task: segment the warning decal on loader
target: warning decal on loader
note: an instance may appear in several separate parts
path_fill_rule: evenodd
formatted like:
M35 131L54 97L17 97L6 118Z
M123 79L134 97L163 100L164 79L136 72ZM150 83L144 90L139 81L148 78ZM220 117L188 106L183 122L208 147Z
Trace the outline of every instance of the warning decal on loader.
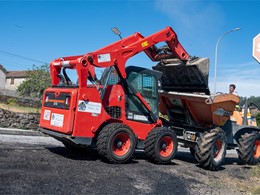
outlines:
M96 57L98 58L98 63L105 62L110 62L111 61L110 54L100 54Z
M45 110L44 113L43 119L46 120L50 120L51 111L49 110Z
M51 125L53 126L62 127L63 126L64 116L65 115L52 113L51 118Z
M100 114L101 112L101 103L92 102L88 101L79 100L78 109L79 112L87 112L91 113Z
M145 47L149 45L148 42L149 41L146 41L141 43L142 47Z

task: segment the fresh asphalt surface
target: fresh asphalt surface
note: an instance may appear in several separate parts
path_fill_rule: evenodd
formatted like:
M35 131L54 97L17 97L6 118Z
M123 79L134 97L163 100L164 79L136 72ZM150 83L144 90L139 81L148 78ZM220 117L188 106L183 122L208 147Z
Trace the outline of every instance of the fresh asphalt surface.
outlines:
M48 136L44 136L38 132L25 130L7 129L0 129L0 194L105 194L206 194L220 194L224 193L241 194L241 191L231 190L226 186L221 188L217 185L212 184L211 179L222 179L227 173L232 175L234 171L241 173L244 169L237 165L237 159L234 151L228 154L227 163L216 172L207 171L197 166L196 161L186 149L180 149L172 163L168 165L158 165L148 162L145 158L142 152L136 152L132 161L127 164L110 164L101 160L96 151L70 151L63 146L63 144Z

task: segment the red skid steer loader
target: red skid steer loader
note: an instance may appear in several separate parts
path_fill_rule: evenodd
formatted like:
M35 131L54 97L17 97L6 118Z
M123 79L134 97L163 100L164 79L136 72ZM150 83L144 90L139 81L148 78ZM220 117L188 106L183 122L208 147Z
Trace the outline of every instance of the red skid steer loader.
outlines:
M153 61L161 63L170 59L178 60L181 64L174 68L182 72L177 79L186 80L190 71L200 72L200 65L192 62L200 63L200 59L192 59L179 42L176 33L169 27L144 38L139 32L96 51L77 56L64 57L53 60L50 64L52 87L45 90L43 99L40 122L40 131L59 140L67 147L84 147L95 148L102 157L113 163L125 163L129 161L136 149L143 149L148 159L153 162L163 164L171 162L176 153L178 144L176 133L179 128L163 123L159 116L159 101L167 99L161 95L169 96L168 91L171 81L164 83L158 81L165 75L161 70L153 70L132 66L126 67L127 60L138 53L143 52ZM210 110L210 114L223 112L214 117L216 124L208 119L207 128L217 125L223 125L234 109L237 99L231 94L218 99L226 102L225 106L218 104ZM71 69L77 71L78 83L73 84L67 74L65 69ZM185 136L191 136L194 143L200 135L187 130L186 126L181 129ZM209 94L209 90L203 79L195 82L203 89L199 92ZM95 68L107 68L100 81L96 78ZM161 106L168 106L169 109L162 110L174 117L178 116L168 112L172 110L170 102L161 102ZM224 147L224 143L217 136L213 146ZM168 47L158 48L157 43L165 42ZM220 163L215 164L210 160L210 167L216 168ZM161 85L165 85L163 92L159 89ZM205 129L198 127L201 131L205 131ZM198 121L200 116L197 116Z

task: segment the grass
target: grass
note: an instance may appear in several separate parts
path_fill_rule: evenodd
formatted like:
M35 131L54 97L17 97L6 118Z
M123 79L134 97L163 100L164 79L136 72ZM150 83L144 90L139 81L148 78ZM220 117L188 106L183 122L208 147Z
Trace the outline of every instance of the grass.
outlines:
M255 179L258 180L258 183L260 183L260 165L255 166L253 167L251 172L253 177L257 178ZM257 195L259 195L260 193L260 186L258 185L257 187L252 190L252 194Z
M40 109L35 108L31 107L26 107L10 104L8 104L0 103L0 108L14 112L21 113L40 113Z
M259 195L260 193L260 187L258 187L251 193L254 195Z
M255 165L257 166L250 166L250 170L247 175L244 176L248 179L242 179L235 177L229 177L228 175L224 174L225 176L223 177L222 175L221 180L212 180L209 182L209 186L216 186L223 187L227 188L234 189L237 191L239 191L243 194L249 194L256 195L260 195L260 165Z
M255 165L252 169L252 175L255 177L260 178L260 165L256 166Z

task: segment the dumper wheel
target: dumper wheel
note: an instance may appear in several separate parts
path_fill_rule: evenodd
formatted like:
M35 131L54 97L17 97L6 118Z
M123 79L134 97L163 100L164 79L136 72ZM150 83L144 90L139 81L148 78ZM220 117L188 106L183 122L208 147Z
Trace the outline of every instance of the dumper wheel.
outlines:
M136 139L131 129L127 126L123 124L115 123L111 123L103 128L97 138L97 150L100 155L107 160L112 163L125 163L129 161L130 161L131 157L132 157L135 150L136 143Z
M239 157L243 164L247 164L252 165L259 163L260 163L260 132L254 131L250 132L248 132L244 134L242 134L238 140L239 150L238 148L238 153Z
M158 127L154 129L149 133L145 142L145 147L144 149L145 153L149 160L155 163L162 164L166 164L170 163L173 158L174 158L177 151L177 146L178 144L176 135L173 130L163 127Z
M220 165L221 165L225 158L226 153L226 149L227 143L225 133L221 128L214 128L216 129L212 129L208 132L205 132L202 137L199 138L197 144L195 148L195 157L199 164L201 166L207 169L212 170L217 170Z

